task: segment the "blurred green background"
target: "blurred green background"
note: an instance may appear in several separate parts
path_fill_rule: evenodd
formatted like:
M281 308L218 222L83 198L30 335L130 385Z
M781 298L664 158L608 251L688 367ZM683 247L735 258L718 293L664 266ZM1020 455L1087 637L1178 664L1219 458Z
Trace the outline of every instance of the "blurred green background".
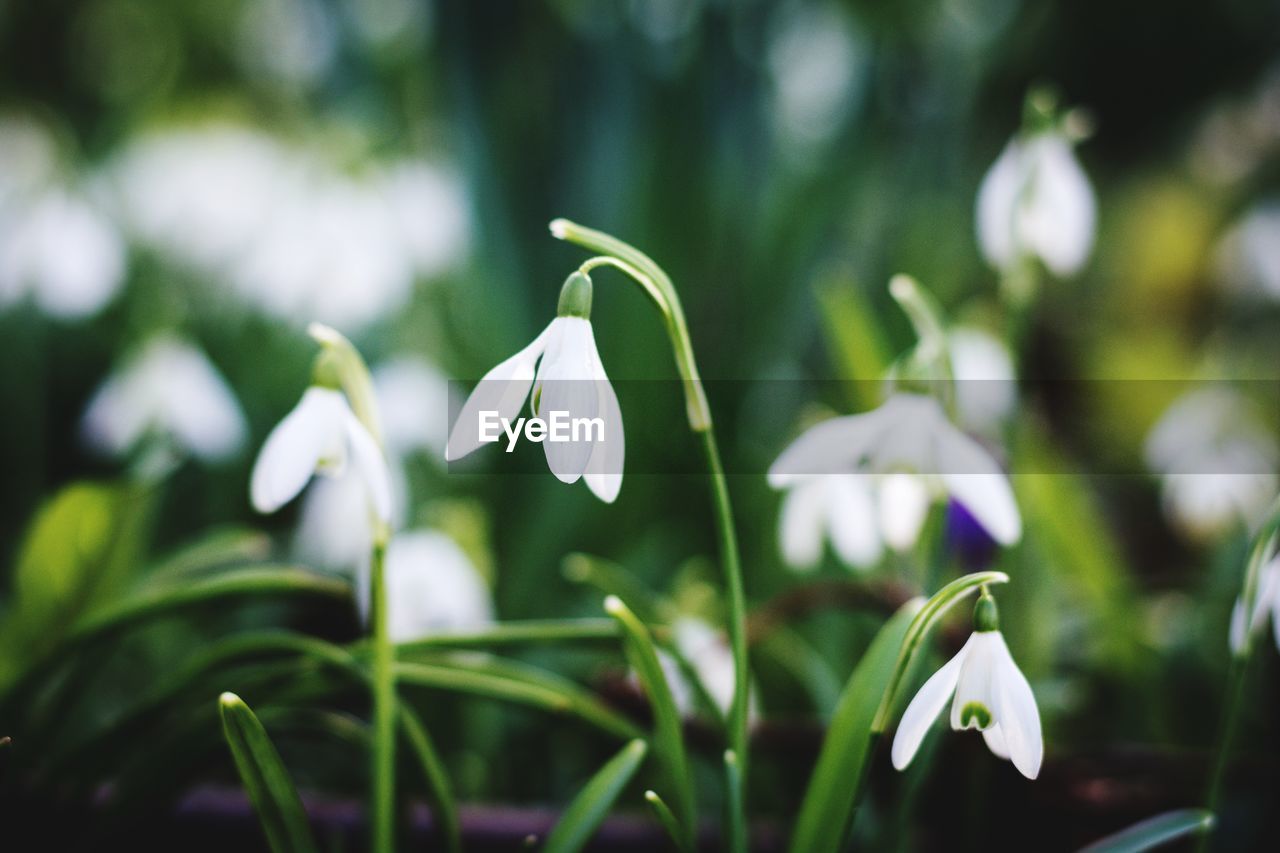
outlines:
M251 512L246 484L257 447L306 387L314 348L304 329L317 318L348 334L373 366L404 358L467 384L533 338L552 317L560 283L585 255L548 237L546 222L559 215L617 234L663 264L682 295L701 369L712 380L777 380L764 400L753 382L712 383L712 401L729 470L763 472L816 403L844 413L871 403L822 379L874 379L915 337L884 288L892 273L916 275L953 319L1004 333L1000 278L980 256L973 209L982 176L1020 126L1027 92L1043 83L1089 113L1094 132L1076 151L1099 200L1096 250L1072 281L1045 280L1013 346L1022 406L999 440L1012 472L1081 471L1016 479L1027 537L996 561L1015 578L1002 599L1010 645L1038 693L1049 755L1045 776L1029 787L967 738L937 737L931 773L899 778L878 765L871 812L858 831L878 847L978 847L989 841L1062 850L1165 807L1196 804L1215 738L1228 657L1226 627L1248 539L1242 528L1191 536L1162 511L1161 481L1140 473L1146 434L1188 380L1280 380L1280 6L1269 2L794 2L669 0L437 3L409 0L0 2L0 555L5 657L34 661L192 542L238 542L214 563L295 556L298 505L266 518ZM425 411L405 457L407 524L449 532L490 580L499 619L599 616L600 591L561 574L569 551L614 560L675 608L718 621L714 529L700 477L646 472L695 469L699 450L671 405L630 405L622 382L629 474L614 506L544 474L509 473L495 451L450 471L438 459L448 408ZM785 827L802 790L829 704L902 585L919 584L926 553L888 560L871 575L853 575L828 556L816 577L789 573L777 554L778 497L758 473L732 476L750 599L759 612L812 583L869 590L870 602L827 593L792 617L785 649L761 644L756 670L763 716L752 812ZM16 748L0 759L8 818L88 847L124 833L187 833L198 817L173 818L172 803L190 788L234 779L213 719L213 697L236 686L233 671L194 685L157 716L150 733L59 765L19 754L28 695L4 697ZM349 606L272 598L162 622L63 658L40 694L38 743L88 737L214 638L282 625L345 641L361 630ZM440 694L422 701L464 801L555 808L616 745L569 722ZM233 391L247 429L230 451L192 456L148 435L105 452L86 437L85 413L98 388L161 332L199 347ZM67 524L130 531L117 576L84 595L21 567L36 511L67 485L88 479L110 493ZM1233 779L1224 823L1238 847L1272 836L1280 775L1275 650L1262 642L1243 728L1252 744ZM597 275L593 321L602 360L615 380L675 377L660 321L639 291L605 270ZM282 725L282 750L303 787L359 797L363 759ZM593 648L515 653L576 677L634 711L620 656ZM1273 388L1258 417L1273 442L1280 422ZM100 557L105 533L61 533ZM86 824L49 828L50 815L89 813ZM1169 380L1136 386L1076 380Z

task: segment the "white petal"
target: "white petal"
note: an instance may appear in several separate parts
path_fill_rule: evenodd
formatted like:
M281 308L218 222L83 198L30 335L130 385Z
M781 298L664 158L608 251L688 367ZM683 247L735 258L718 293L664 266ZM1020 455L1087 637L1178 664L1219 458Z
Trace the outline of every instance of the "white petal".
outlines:
M165 402L161 413L166 426L180 444L197 456L210 461L224 459L237 451L244 442L247 430L239 405L226 382L204 355L192 346L176 341L164 341L153 351L156 357L164 358L163 388L155 389L163 394Z
M1021 537L1022 522L1009 481L997 463L980 444L947 423L935 433L937 470L948 492L963 505L995 540L1003 545L1015 544Z
M775 460L768 473L768 482L774 488L781 488L809 475L837 473L848 470L863 457L876 442L890 421L886 416L886 406L865 413L830 419L809 429L800 436Z
M493 621L493 605L488 585L462 549L446 535L433 531L416 531L396 536L389 545L386 556L389 632L395 642L412 641L428 634L473 629Z
M1232 610L1229 628L1229 643L1231 651L1238 654L1244 650L1247 638L1247 628L1243 603L1241 599L1237 597Z
M999 632L990 632L997 640L994 675L995 711L1010 759L1018 770L1029 779L1036 779L1041 768L1044 748L1038 709L1030 685L1013 660L1003 639Z
M1076 273L1085 263L1093 246L1096 206L1092 189L1067 140L1057 135L1047 135L1030 142L1028 154L1033 162L1025 203L1020 206L1017 223L1018 238L1039 257L1054 274L1063 277Z
M1021 184L1020 145L1015 139L1007 145L983 178L977 198L976 220L980 247L988 263L999 269L1009 268L1017 257L1013 237L1013 216Z
M802 570L811 570L816 567L822 557L823 533L826 516L823 504L825 495L820 476L794 486L788 490L783 499L779 520L779 545L785 563L793 569Z
M894 767L899 770L904 769L913 758L929 729L943 709L956 687L960 673L973 641L972 636L963 648L947 663L929 678L908 705L899 724L892 746L891 755Z
M927 484L920 475L904 473L896 473L882 476L878 482L878 514L880 530L889 546L900 553L908 551L914 547L927 517L931 500Z
M480 415L481 411L496 412L499 418L513 419L519 412L528 394L534 378L536 361L544 352L554 321L528 346L493 368L480 380L463 406L449 436L444 458L449 461L460 459L481 446L480 433Z
M369 496L376 515L385 523L391 524L393 501L390 475L385 457L376 441L352 411L348 407L344 413L345 428L355 469L359 473L369 492Z
M597 389L599 397L599 414L604 422L604 441L594 443L584 476L587 485L598 498L607 503L611 503L616 499L622 483L625 455L625 437L621 412L617 397L605 371L592 337L589 353L593 362Z
M1009 760L1010 758L1008 747L999 723L998 722L982 732L985 741L991 752L1001 759Z
M548 341L546 352L539 367L534 395L538 416L547 421L549 434L542 443L550 471L564 483L574 483L583 475L591 456L593 443L580 433L578 440L553 441L550 434L557 418L567 425L578 419L594 419L600 414L600 399L595 368L591 355L595 348L590 321L576 317L561 317L553 321L553 332Z
M994 687L1000 648L1003 644L998 632L973 632L967 645L971 648L960 673L950 715L950 726L957 731L972 728L985 729L998 720ZM971 713L975 706L986 711L991 717L985 722Z
M827 531L836 553L847 566L868 567L879 561L883 550L876 522L876 509L871 490L872 478L868 475L828 475L824 477Z
M325 453L333 445L335 436L342 427L342 416L347 407L340 393L331 389L311 387L304 394L297 406L276 426L268 437L256 461L251 477L251 497L254 507L261 513L273 512L298 494L315 472Z

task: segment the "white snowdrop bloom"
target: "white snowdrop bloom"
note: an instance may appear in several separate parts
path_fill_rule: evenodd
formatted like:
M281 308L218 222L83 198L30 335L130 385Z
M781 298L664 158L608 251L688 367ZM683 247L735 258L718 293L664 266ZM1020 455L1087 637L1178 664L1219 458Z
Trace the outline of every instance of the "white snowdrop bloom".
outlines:
M246 440L247 428L240 406L226 382L202 352L189 343L167 334L154 338L132 357L98 389L85 412L81 426L86 442L98 451L117 456L125 455L146 437L163 437L190 454L207 461L225 460L239 451Z
M767 62L773 83L772 110L774 121L783 139L804 151L831 138L840 128L857 102L864 74L865 59L863 47L848 15L835 5L806 6L784 12L774 30L768 46Z
M1096 203L1092 187L1074 155L1071 142L1061 132L1052 131L1012 139L984 177L977 198L976 220L980 247L988 263L1001 270L1011 269L1027 257L1038 258L1055 276L1068 277L1079 271L1088 259L1094 242Z
M895 769L902 770L911 762L933 722L951 699L950 726L957 731L973 728L980 730L989 749L998 757L1008 760L1027 778L1035 779L1040 771L1044 749L1038 709L1030 685L1013 660L1000 631L989 625L979 625L959 652L927 681L906 708L892 744L891 756Z
M1245 215L1222 239L1216 252L1216 262L1220 273L1232 289L1244 294L1250 294L1280 302L1280 201L1271 201L1256 207Z
M1280 554L1277 554L1261 568L1258 576L1253 609L1246 624L1243 600L1237 599L1232 612L1229 638L1232 651L1238 654L1244 650L1248 633L1262 631L1268 617L1270 617L1277 648L1280 648Z
M904 553L914 548L926 520L932 500L927 479L918 474L898 471L877 477L877 514L879 529L886 544L895 551Z
M312 85L320 81L332 65L337 52L338 38L334 21L324 6L314 0L256 0L243 7L240 23L240 37L236 40L241 62L248 74L287 84Z
M999 544L1010 545L1020 540L1022 523L1009 482L998 464L982 446L950 423L937 400L920 394L896 393L878 408L866 413L835 418L816 425L797 438L772 465L767 478L774 488L786 488L813 475L847 472L882 474L916 474L932 501L948 495L963 505ZM882 512L882 529L888 511L890 526L899 525L904 539L919 514L918 490L910 481L898 480L892 485L899 493L890 495Z
M720 712L727 715L731 706L735 687L735 673L732 651L723 633L700 618L684 615L676 618L671 625L673 643L680 655L688 664L707 696ZM659 648L657 654L676 708L683 717L693 717L697 708L694 686L690 684L685 671L671 654ZM753 721L759 717L758 701L753 684L748 701L748 718ZM632 682L639 683L638 676L632 673Z
M592 492L605 503L612 503L620 490L626 444L618 400L599 357L590 319L591 279L580 273L572 274L562 290L558 315L530 345L493 368L482 378L465 403L450 434L446 450L446 461L459 460L482 445L483 413L491 413L504 421L513 421L530 397L533 414L548 421L559 414L567 421L591 421L599 418L604 433L593 427L581 430L576 440L555 441L548 435L542 443L550 470L565 484L584 479Z
M271 432L261 450L251 475L251 498L256 510L265 513L273 512L295 497L317 473L332 477L341 476L349 464L359 475L373 510L382 522L391 523L393 503L391 481L386 460L377 442L355 415L342 391L313 385L305 391L299 403Z
M419 451L428 451L435 459L444 452L447 440L448 380L440 370L424 359L410 356L400 356L378 365L371 373L381 416L384 441L389 453L402 456Z
M829 540L837 556L848 566L869 567L879 561L883 550L876 524L877 510L871 477L859 474L833 473L805 478L789 488L783 500L779 528L779 540L784 561L793 569L808 571L816 568L822 557L824 540Z
M319 478L306 489L294 534L292 552L304 564L343 573L355 571L361 577L367 576L369 558L374 539L374 525L369 513L369 493L359 474L350 469L341 476ZM393 501L393 506L398 508L404 505L401 501ZM393 518L392 522L400 522L401 518ZM367 601L367 589L363 593Z
M1176 526L1195 538L1207 539L1258 524L1280 487L1276 469L1280 464L1280 446L1260 420L1247 399L1233 389L1220 385L1198 388L1177 399L1154 425L1145 442L1144 455L1148 466L1161 477L1162 499L1166 513Z
M397 534L388 545L385 564L390 637L396 642L407 642L430 634L463 631L481 627L493 621L493 606L489 586L462 549L448 536L437 531L421 530Z
M95 314L116 295L124 279L126 252L122 238L110 221L80 195L58 188L50 188L25 201L17 200L0 210L0 307L30 295L41 310L52 316L63 319L78 319Z
M469 249L471 234L470 205L461 179L453 173L423 161L408 161L395 164L378 179L379 194L389 205L395 231L413 265L415 273L424 278L432 278L448 271L464 259Z
M955 380L957 410L960 423L969 428L985 434L995 434L1013 411L1017 399L1016 374L1011 354L1003 342L986 332L977 328L953 327L947 334L953 376Z

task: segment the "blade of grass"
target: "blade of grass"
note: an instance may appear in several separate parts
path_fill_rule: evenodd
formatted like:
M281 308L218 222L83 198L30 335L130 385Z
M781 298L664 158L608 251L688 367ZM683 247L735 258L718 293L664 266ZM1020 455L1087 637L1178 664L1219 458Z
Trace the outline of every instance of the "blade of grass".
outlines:
M742 774L741 767L735 752L731 750L726 750L723 757L726 780L727 795L725 808L731 810L725 825L731 832L728 842L728 849L733 853L747 853L747 840L745 834L746 823Z
M261 723L246 704L235 694L223 693L218 702L224 733L243 783L257 813L271 849L277 853L303 853L316 850L304 809L287 771Z
M1165 813L1142 821L1128 828L1099 840L1081 849L1080 853L1141 853L1185 837L1207 832L1214 826L1215 818L1211 812L1201 809L1183 809Z
M401 728L422 769L434 806L434 814L440 826L447 848L453 853L461 853L461 830L451 784L445 767L425 727L418 716L406 702L402 701L399 705L399 719Z
M647 628L617 596L608 596L604 605L606 612L618 622L626 637L624 644L628 658L639 678L652 707L654 722L653 744L666 784L675 794L674 809L684 839L691 847L696 827L696 816L691 775L683 738L682 722Z
M543 850L547 853L575 853L583 848L602 823L618 797L640 767L647 752L646 742L638 739L630 742L592 777L566 809L547 837Z
M682 853L692 853L694 848L688 843L680 826L674 814L667 805L655 791L647 790L644 795L645 799L668 834L675 847Z

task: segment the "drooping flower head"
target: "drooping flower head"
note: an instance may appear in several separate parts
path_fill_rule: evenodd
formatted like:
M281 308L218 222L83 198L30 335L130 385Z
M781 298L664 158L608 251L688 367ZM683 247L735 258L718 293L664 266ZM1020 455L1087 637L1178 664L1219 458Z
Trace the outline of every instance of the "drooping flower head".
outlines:
M449 437L445 458L451 462L467 455L483 445L482 430L484 419L511 421L520 413L527 398L534 416L549 418L558 412L570 421L599 419L603 426L603 435L589 428L571 441L542 440L549 468L561 482L573 483L582 478L593 493L608 504L614 501L621 487L625 447L622 419L617 397L603 367L596 347L590 316L593 283L587 275L577 271L566 280L560 296L558 315L530 345L496 366L483 377L464 404Z
M390 525L392 514L392 490L386 460L369 424L356 415L345 392L327 344L317 361L314 384L306 390L298 404L270 433L256 461L251 478L251 498L255 508L262 513L274 512L298 495L315 474L339 477L350 467L358 474L365 487L373 515L384 524ZM332 340L329 336L342 337L325 327L312 326L312 334L323 342Z
M960 651L946 664L927 680L905 710L892 745L892 760L896 769L904 770L914 757L933 722L951 700L950 725L953 730L978 729L993 754L1012 763L1027 778L1036 779L1043 761L1043 741L1038 710L1030 685L1015 663L1000 632L994 599L984 593L975 607L975 630Z
M1028 98L1028 119L1023 131L1012 139L985 175L977 195L976 213L978 239L983 255L992 266L1006 273L1030 260L1038 260L1057 277L1068 277L1077 273L1087 261L1094 242L1096 203L1091 185L1073 153L1073 145L1083 135L1078 114L1073 111L1059 117L1054 100L1039 91Z
M1232 651L1241 655L1246 649L1250 634L1262 631L1269 616L1277 648L1280 649L1280 553L1276 553L1261 569L1258 574L1253 605L1247 618L1243 597L1236 600L1231 617L1229 638Z

